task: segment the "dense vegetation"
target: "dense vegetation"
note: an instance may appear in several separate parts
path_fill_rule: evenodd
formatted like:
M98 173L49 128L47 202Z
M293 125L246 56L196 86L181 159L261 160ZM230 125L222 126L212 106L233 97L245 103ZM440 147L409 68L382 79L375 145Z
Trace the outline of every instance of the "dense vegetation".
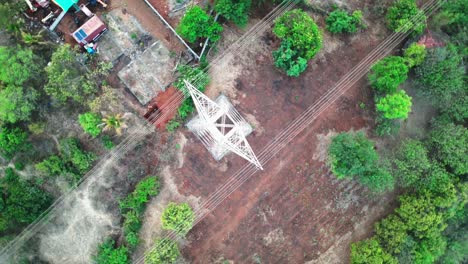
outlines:
M194 214L192 208L186 203L182 203L178 204L174 203L170 203L164 211L161 217L162 224L162 228L168 230L172 230L176 232L181 235L185 235L192 228L194 220Z
M397 184L405 191L399 198L399 205L393 213L376 223L374 236L366 240L354 243L351 248L351 263L466 263L468 256L467 232L468 228L468 131L466 127L467 105L467 88L463 58L466 48L466 31L462 32L466 26L466 14L467 0L446 2L441 12L435 17L436 29L445 31L454 43L449 43L444 47L426 49L415 44L408 47L403 54L407 64L414 72L414 84L440 111L432 121L428 133L421 139L404 139L392 155L392 174L396 176ZM414 5L406 3L406 9L414 9ZM396 3L401 6L402 0Z
M414 29L415 34L419 34L423 32L425 25L426 17L422 11L418 9L417 5L415 0L398 0L389 8L386 16L388 28L396 32L406 32Z
M336 9L330 13L326 19L327 30L334 34L339 33L353 33L357 32L359 28L363 26L362 19L362 12L359 10L354 11L350 14L344 10Z
M285 71L287 75L297 77L307 68L307 61L313 58L318 53L322 46L322 33L311 17L305 12L299 9L295 9L287 12L275 20L273 32L278 38L282 40L280 48L272 53L275 61L275 66Z
M180 252L177 243L167 238L160 238L155 241L153 249L145 255L145 263L152 264L166 264L175 263L177 259L180 255Z

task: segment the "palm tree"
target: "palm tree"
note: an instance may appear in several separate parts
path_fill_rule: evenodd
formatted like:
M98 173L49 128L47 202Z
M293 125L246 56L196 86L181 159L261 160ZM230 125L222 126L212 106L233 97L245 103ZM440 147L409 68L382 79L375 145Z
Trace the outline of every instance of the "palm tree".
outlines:
M101 124L104 125L103 131L114 130L115 130L116 134L120 136L122 134L122 130L126 128L127 128L127 126L124 121L123 114L118 114L112 115L108 115L101 120L105 123Z

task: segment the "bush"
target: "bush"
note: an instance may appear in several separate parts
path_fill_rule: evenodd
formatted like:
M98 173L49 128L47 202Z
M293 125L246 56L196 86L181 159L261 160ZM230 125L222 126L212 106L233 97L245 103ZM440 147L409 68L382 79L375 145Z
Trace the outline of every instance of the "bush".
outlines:
M411 109L412 104L411 100L412 98L406 94L405 90L401 90L392 94L386 95L385 97L377 99L376 107L377 111L381 113L384 118L389 119L406 119Z
M55 155L53 155L48 158L36 164L35 167L38 170L44 173L48 176L56 176L60 175L64 172L66 171L65 162L59 157Z
M357 133L341 133L332 138L332 141L328 149L328 154L332 172L337 178L342 179L348 177L363 175L371 169L378 160L378 155L374 148L374 144L371 140L367 139L361 131Z
M281 44L280 48L273 52L273 57L275 61L275 66L285 71L288 76L297 77L307 68L307 60L299 56L296 50L291 49L292 46L289 41L285 40Z
M66 161L71 163L76 170L81 174L86 173L89 169L96 158L96 155L82 150L78 139L74 138L68 138L60 141L60 150L62 158Z
M111 239L100 245L97 256L95 256L94 261L98 264L125 264L130 263L130 261L128 257L128 250L127 248L123 246L116 248L114 247L115 241Z
M223 30L221 26L210 16L198 6L194 6L187 9L185 14L182 18L176 30L178 34L179 34L190 43L194 43L200 38L209 38L213 42L219 41L221 31Z
M415 68L416 81L423 93L431 97L436 104L444 107L451 104L454 99L459 96L463 96L466 94L464 81L465 71L463 64L462 58L455 47L450 45L442 48L437 48L429 50L425 60L422 64Z
M273 32L277 37L284 41L289 41L291 48L297 52L297 56L309 60L313 58L318 53L322 46L322 34L313 19L305 12L299 9L295 9L285 13L275 21Z
M410 68L416 66L417 66L424 62L427 52L425 46L417 43L412 43L404 52L404 58L406 59L407 63Z
M351 245L351 263L353 264L386 263L386 264L393 263L398 263L396 259L395 259L389 254L384 251L379 244L376 239L367 239L369 240L360 241Z
M371 70L368 76L369 81L372 87L381 93L392 93L396 92L397 88L401 84L407 79L408 69L405 62L404 58L397 56L390 56L381 60L372 66Z
M120 209L132 209L139 213L143 209L143 205L147 203L151 197L159 195L160 185L159 178L155 176L149 176L149 177L139 182L136 187L134 191L123 200L120 203Z
M101 122L101 117L94 113L89 112L79 115L79 122L85 132L89 134L94 138L99 135L102 131L102 129L99 125L103 122Z
M359 10L354 11L350 16L347 11L337 9L330 13L326 19L327 30L333 33L341 33L345 32L350 33L355 33L362 24L362 12Z
M250 9L252 0L217 0L215 6L215 10L216 12L237 25L243 27L247 24L248 20L248 13Z
M390 7L388 11L386 16L388 28L396 32L407 32L413 29L416 34L422 33L425 27L426 17L422 11L418 9L415 0L398 0Z
M192 228L194 220L194 214L192 208L186 203L177 204L175 203L170 203L163 213L161 218L162 222L162 228L168 230L173 230L179 234L183 235L187 234L190 229Z
M0 128L0 152L5 158L9 159L13 157L17 152L22 150L26 147L27 143L27 139L28 137L27 133L19 128L15 127L14 128L8 127Z
M106 135L104 135L101 139L101 141L105 149L109 150L115 147L115 145L112 140L110 136Z
M180 252L176 242L166 238L156 239L153 249L148 252L145 256L145 263L152 264L160 264L175 263L177 259L180 255Z

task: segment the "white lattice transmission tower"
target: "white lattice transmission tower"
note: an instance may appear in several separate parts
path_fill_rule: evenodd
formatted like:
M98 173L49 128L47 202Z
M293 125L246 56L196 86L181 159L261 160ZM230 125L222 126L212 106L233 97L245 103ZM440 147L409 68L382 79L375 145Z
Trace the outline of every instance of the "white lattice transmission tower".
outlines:
M231 104L226 96L220 95L214 102L201 92L189 82L184 80L186 87L192 98L198 113L199 114L187 123L188 129L194 133L202 142L215 159L218 161L224 157L228 152L233 152L255 165L259 169L263 170L262 166L255 155L246 138L253 130L250 125Z

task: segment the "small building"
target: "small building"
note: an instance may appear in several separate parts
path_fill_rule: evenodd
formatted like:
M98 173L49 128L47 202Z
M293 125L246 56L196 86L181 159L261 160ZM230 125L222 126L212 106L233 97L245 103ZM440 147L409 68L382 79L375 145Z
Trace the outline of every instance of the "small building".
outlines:
M101 19L96 15L94 15L74 32L72 34L73 38L82 46L84 46L89 43L94 42L106 31L107 31L107 27Z
M79 7L77 6L78 0L52 0L55 4L59 6L62 10L66 12L67 11L73 6L74 6L76 10L79 10Z

